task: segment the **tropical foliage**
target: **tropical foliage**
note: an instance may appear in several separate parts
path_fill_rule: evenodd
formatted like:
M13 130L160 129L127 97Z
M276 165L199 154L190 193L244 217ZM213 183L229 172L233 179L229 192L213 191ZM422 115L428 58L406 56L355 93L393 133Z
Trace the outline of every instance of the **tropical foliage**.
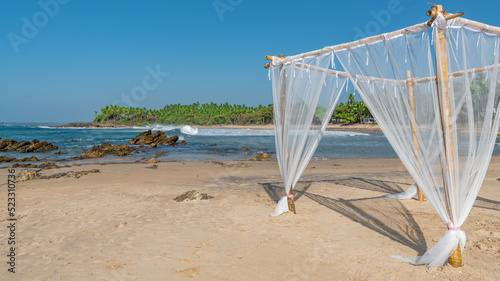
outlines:
M371 113L362 101L356 101L353 94L349 94L346 102L344 103L342 102L336 106L334 113L332 117L333 120L341 120L342 123L359 123L361 118L372 118Z
M190 105L184 105L176 104L168 105L160 109L153 109L126 107L122 107L114 105L110 105L100 109L100 113L94 118L94 122L103 123L150 124L154 123L161 124L180 124L199 125L234 124L238 125L259 124L267 124L273 122L273 109L272 105L264 106L260 105L257 107L250 107L243 105L215 104L216 103L205 104L195 103Z
M181 125L185 124L194 125L230 125L269 124L273 123L273 105L253 107L242 105L219 104L213 103L207 104L194 103L190 105L172 104L159 109L152 109L128 107L109 105L100 109L100 113L95 111L96 116L93 121L97 123L124 124L130 125L153 124L172 124ZM353 95L350 94L345 104L341 103L337 106L331 119L341 119L345 123L354 123L359 122L360 118L371 117L370 113L363 103L355 100ZM322 108L318 108L314 117L319 118L325 114L326 109Z

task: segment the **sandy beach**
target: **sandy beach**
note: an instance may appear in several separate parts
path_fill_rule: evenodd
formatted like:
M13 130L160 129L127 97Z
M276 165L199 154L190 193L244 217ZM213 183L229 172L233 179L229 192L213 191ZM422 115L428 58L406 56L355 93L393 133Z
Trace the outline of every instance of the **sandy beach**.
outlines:
M445 232L445 227L428 202L421 203L416 200L400 201L378 197L384 194L400 192L413 182L398 159L343 159L316 161L310 163L296 189L297 215L287 213L275 218L269 216L283 191L277 163L246 161L217 163L197 162L180 162L158 163L158 169L147 169L145 163L125 164L89 165L41 171L45 175L68 171L99 169L101 173L92 173L79 178L37 179L17 183L16 274L7 273L7 265L2 261L2 280L494 280L500 276L500 195L499 191L500 157L493 157L478 199L462 229L466 231L468 240L463 255L465 267L458 269L447 266L430 271L424 266L414 266L392 259L391 255L415 256L432 247ZM215 196L211 200L176 202L172 198L193 189ZM3 226L7 225L6 203L0 210L0 220ZM0 177L4 183L8 173L7 169L0 169ZM7 229L2 227L0 240L7 241ZM6 202L6 185L2 183L2 201ZM2 242L4 261L8 246ZM246 163L251 167L235 167L236 163Z

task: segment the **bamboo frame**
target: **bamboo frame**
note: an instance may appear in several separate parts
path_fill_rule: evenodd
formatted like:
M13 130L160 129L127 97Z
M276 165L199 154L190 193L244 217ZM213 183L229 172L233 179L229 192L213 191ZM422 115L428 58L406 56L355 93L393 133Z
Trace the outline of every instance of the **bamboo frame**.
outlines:
M445 158L451 165L452 175L455 172L454 143L449 91L448 87L449 77L457 77L476 72L480 72L500 66L500 65L494 65L459 71L452 73L448 73L448 66L446 54L446 39L444 31L438 30L438 41L434 44L436 52L440 51L441 55L440 61L436 56L436 67L443 71L437 71L436 77L427 77L416 79L411 77L411 71L406 71L406 84L408 87L410 108L414 117L413 85L418 83L429 82L435 80L437 84L438 99L444 143L450 147L450 152L445 151ZM281 70L283 65L303 58L321 55L329 52L355 48L360 46L382 41L389 37L400 36L412 32L417 32L427 27L427 24L432 22L436 17L438 13L443 13L446 20L452 20L466 27L483 32L496 35L500 35L500 27L491 26L477 22L460 18L464 13L459 13L451 15L446 15L441 5L433 5L433 9L427 13L432 17L431 21L419 24L403 29L392 32L366 38L348 43L340 44L292 56L286 57L280 56L280 59L274 60L272 56L266 55L266 59L272 61L264 65L265 69L271 66L280 66ZM300 63L296 63L297 66L322 71L332 75L338 75L380 82L388 82L396 85L405 81L369 77L338 71ZM449 258L448 262L455 268L463 266L460 244ZM281 91L282 113L286 108L286 82L283 76L281 79L282 86ZM293 188L291 186L288 199L289 209L295 213L295 207L293 197ZM412 123L413 138L415 145L415 153L418 154L418 142L414 126ZM449 187L445 184L444 188L446 198L450 201ZM448 214L451 216L450 206L447 207ZM420 201L420 190L418 188Z
M319 71L323 71L331 75L337 75L346 77L350 76L357 79L365 80L377 82L386 82L394 84L401 84L406 83L406 80L385 79L354 74L325 68L303 63L295 63L296 66L310 69ZM468 74L490 70L496 67L500 67L500 63L496 65L493 65L471 69L454 72L449 74L453 77L459 77L465 75L466 72ZM420 83L429 82L436 79L436 77L426 77L422 78L417 78L419 79L412 78L412 84L416 84Z
M411 76L411 71L407 69L406 74L407 83L409 98L409 104L412 115L416 123L416 121L414 109L414 101L413 88L413 84ZM411 127L413 138L414 145L415 149L414 154L418 165L418 161L419 148L418 141L415 128L414 123L411 123ZM426 201L425 200L423 193L417 185L417 193L418 201L422 202ZM417 164L417 168L419 171L419 167Z
M345 43L327 47L321 49L300 54L292 56L286 57L278 61L271 63L275 66L279 66L290 62L296 60L303 58L312 56L316 56L333 51L337 51L345 49L349 49L376 42L385 40L385 38L403 35L407 33L416 32L428 27L427 26L426 23L421 23L410 27L388 33L378 35L355 41L349 43Z
M438 101L440 112L441 122L443 134L443 141L445 149L445 159L447 164L451 166L451 174L455 176L455 152L453 135L453 131L450 100L448 84L449 80L446 46L446 40L445 31L438 29L438 41L434 45L436 54L440 53L441 54L440 58L436 56L436 67L437 83ZM462 266L461 248L459 244L455 251L449 257L448 261L451 266L457 268ZM453 188L444 180L444 191L447 202L450 202L450 188ZM444 13L441 5L433 5L437 10L437 12ZM450 206L447 204L447 211L451 219L451 213ZM450 148L449 155L446 147Z
M312 56L316 56L333 51L337 51L345 49L355 48L363 45L385 40L385 38L403 35L406 33L417 32L428 27L427 22L419 24L399 30L362 39L348 43L346 43L325 47L321 49L287 57L275 62L269 63L265 65L266 68L271 65L278 66L303 58ZM462 25L473 29L497 35L500 35L500 27L492 26L482 23L461 18L460 17L464 13L456 13L458 14L446 15L445 20L453 20ZM272 58L268 59L266 55L266 59L272 60Z

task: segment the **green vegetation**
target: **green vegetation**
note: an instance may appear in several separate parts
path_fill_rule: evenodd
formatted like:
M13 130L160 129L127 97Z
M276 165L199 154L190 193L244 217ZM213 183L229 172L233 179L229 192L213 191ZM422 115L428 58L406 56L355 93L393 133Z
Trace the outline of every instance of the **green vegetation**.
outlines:
M210 125L217 125L221 124L225 125L232 124L239 125L258 124L267 124L273 122L273 105L266 106L250 107L243 105L215 104L216 103L205 104L195 103L191 105L182 105L178 104L168 105L158 110L154 109L123 107L112 105L101 108L100 113L94 118L94 122L99 123L121 123L130 125L153 124L151 123L162 124L169 124Z
M123 107L114 105L110 105L100 109L100 114L95 113L94 123L138 125L148 124L203 125L226 125L273 124L273 105L253 107L242 105L216 104L215 103L205 104L195 103L190 105L184 105L176 104L168 105L158 110L154 109ZM332 119L342 119L342 123L354 123L359 122L361 118L372 117L364 104L355 100L352 93L345 104L341 103L337 106L333 115ZM318 107L315 114L315 118L319 118L325 114L326 108Z
M346 103L341 103L336 106L334 113L331 120L342 120L339 122L346 123L359 123L361 118L373 118L369 110L362 101L356 101L353 94L349 94Z

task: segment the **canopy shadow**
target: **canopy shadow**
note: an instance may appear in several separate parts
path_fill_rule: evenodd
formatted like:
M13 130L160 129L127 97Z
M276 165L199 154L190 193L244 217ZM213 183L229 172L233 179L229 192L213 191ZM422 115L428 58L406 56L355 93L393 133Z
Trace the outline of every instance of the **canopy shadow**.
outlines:
M496 201L494 200L488 199L481 197L478 196L475 201L474 206L475 207L493 210L500 211L500 201Z
M398 200L385 198L378 196L374 197L350 199L332 198L308 192L308 191L314 181L304 181L297 185L294 192L297 198L304 196L331 210L336 212L362 225L367 228L415 250L420 256L427 251L427 245L423 233L408 209ZM368 179L356 177L350 177L342 179L328 180L317 181L367 190L386 193L395 193L403 191L399 184L408 184L388 181ZM274 183L260 183L270 198L276 201L280 199L279 192L284 188Z

